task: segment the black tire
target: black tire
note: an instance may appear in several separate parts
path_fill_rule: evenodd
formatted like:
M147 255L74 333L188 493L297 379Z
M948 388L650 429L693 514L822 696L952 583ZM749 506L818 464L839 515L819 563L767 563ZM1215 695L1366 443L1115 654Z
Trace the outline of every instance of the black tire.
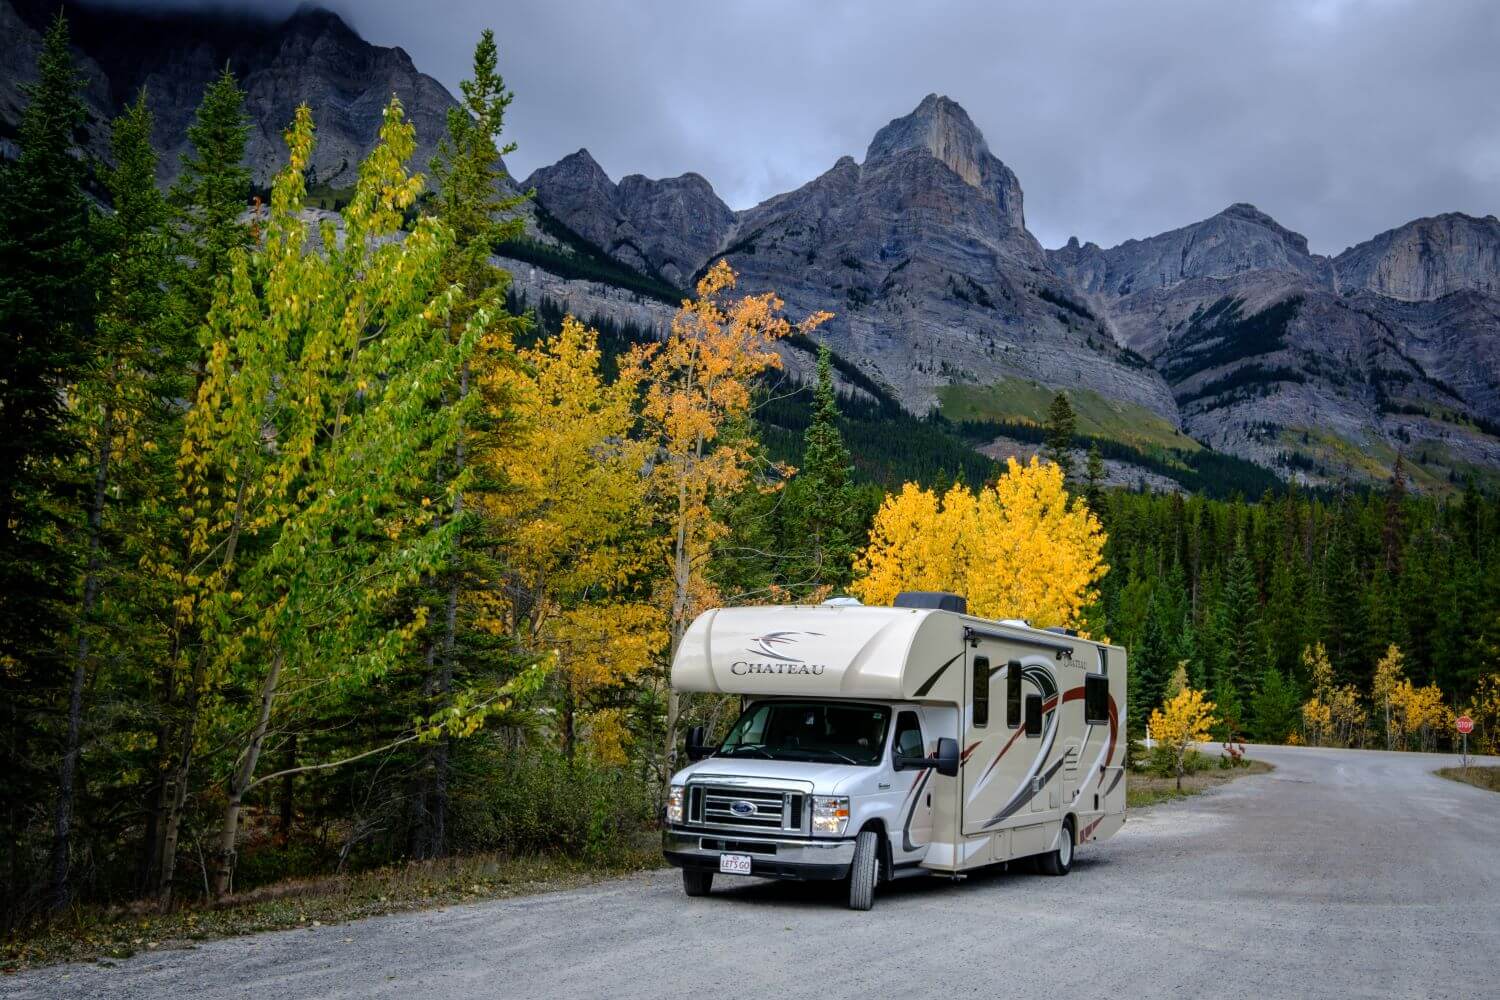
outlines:
M1051 876L1064 876L1069 873L1073 859L1075 842L1074 831L1074 821L1069 817L1064 819L1059 837L1059 845L1057 849L1037 857L1037 867L1040 873Z
M686 895L690 897L702 897L710 894L714 875L715 873L709 870L683 868L682 873L683 887Z
M875 888L879 873L879 835L873 830L866 830L859 833L856 839L855 852L849 875L849 907L854 910L866 911L872 909Z

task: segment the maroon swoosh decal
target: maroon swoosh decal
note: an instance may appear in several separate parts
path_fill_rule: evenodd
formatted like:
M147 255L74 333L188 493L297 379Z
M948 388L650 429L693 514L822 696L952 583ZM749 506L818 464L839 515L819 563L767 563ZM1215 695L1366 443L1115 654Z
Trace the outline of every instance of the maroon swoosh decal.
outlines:
M1017 729L985 770L980 779L982 781L998 764L1000 760L1024 732L1024 726ZM1043 712L1052 711L1058 705L1058 698L1054 695L1046 700L1043 704Z

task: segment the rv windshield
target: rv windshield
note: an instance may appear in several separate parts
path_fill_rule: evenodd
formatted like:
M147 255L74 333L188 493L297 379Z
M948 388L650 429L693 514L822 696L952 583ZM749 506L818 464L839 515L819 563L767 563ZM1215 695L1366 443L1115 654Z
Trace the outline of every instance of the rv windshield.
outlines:
M719 756L805 761L824 761L865 766L875 765L881 759L890 712L885 706L838 702L774 702L753 703L738 719L717 752Z

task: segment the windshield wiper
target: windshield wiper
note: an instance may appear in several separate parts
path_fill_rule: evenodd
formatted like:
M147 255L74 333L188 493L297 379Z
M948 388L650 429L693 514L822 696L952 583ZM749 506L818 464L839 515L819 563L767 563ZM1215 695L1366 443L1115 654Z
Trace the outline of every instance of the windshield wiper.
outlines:
M725 751L725 756L733 756L742 750L749 750L757 752L766 759L771 760L777 759L764 749L764 744L739 744Z
M807 748L808 752L812 752L830 754L836 756L846 763L857 766L860 763L848 755L836 750L828 748Z

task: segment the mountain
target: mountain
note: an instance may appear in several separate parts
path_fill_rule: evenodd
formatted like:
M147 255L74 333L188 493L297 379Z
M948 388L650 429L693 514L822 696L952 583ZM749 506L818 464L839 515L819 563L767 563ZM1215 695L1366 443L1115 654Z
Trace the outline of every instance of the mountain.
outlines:
M187 130L206 85L228 65L241 80L251 121L248 156L256 184L265 186L286 159L282 134L301 102L313 108L318 140L312 163L314 182L335 189L351 187L359 161L377 137L383 108L393 93L399 96L418 136L417 162L426 167L445 128L446 111L457 102L434 78L418 72L404 50L369 45L334 13L306 6L282 20L246 13L171 11L143 12L64 1L78 61L87 86L87 149L103 159L108 155L108 121L145 86L154 115L160 179L167 184L177 175ZM0 67L0 134L11 135L24 102L19 86L32 79L41 34L59 7L57 0L0 0Z
M860 161L846 155L808 183L745 210L731 210L702 175L612 178L585 148L531 174L525 236L496 249L527 301L637 331L663 331L680 296L718 259L738 270L741 291L775 290L795 316L825 309L835 315L818 333L836 351L840 386L876 412L942 413L991 455L1033 442L1054 390L1069 391L1083 432L1106 443L1122 477L1163 475L1198 485L1241 472L1224 464L1231 455L1304 482L1381 481L1403 453L1419 488L1444 489L1473 473L1500 478L1500 219L1451 214L1411 221L1330 258L1310 252L1306 238L1243 202L1189 226L1108 248L1076 240L1046 251L1026 227L1022 186L958 102L933 93L875 133ZM91 154L106 154L108 120L144 85L156 114L162 183L171 182L202 87L227 63L242 78L253 123L249 157L262 186L285 159L280 134L302 100L312 105L320 134L313 170L325 196L352 183L355 166L375 140L384 101L397 92L418 129L418 166L427 166L455 101L399 48L373 47L334 14L308 7L281 19L220 11L139 13L66 1L91 115L83 140ZM12 155L22 93L56 0L0 0L0 155ZM793 378L809 376L812 345L798 341L780 351Z
M623 263L667 276L665 261L686 280L722 257L735 266L744 290L774 289L797 315L823 309L835 314L820 335L918 414L958 393L981 411L1014 381L1035 381L1124 402L1133 418L1173 433L1177 409L1160 375L1117 344L1049 267L1046 254L1025 226L1022 189L1014 173L993 154L965 110L947 97L928 95L911 114L890 122L874 136L861 163L847 156L803 187L729 215L705 183L676 215L648 217L649 182L614 186L585 151L531 176L539 204ZM670 255L641 250L654 246L670 248Z
M1214 447L1309 481L1379 480L1388 474L1398 452L1405 453L1425 487L1500 463L1500 409L1500 301L1490 296L1500 278L1500 223L1455 215L1415 221L1330 258L1309 253L1306 240L1250 205L1237 204L1206 220L1147 239L1131 240L1107 250L1075 240L1048 254L1051 263L1107 321L1116 338L1149 359L1168 380L1188 434Z

